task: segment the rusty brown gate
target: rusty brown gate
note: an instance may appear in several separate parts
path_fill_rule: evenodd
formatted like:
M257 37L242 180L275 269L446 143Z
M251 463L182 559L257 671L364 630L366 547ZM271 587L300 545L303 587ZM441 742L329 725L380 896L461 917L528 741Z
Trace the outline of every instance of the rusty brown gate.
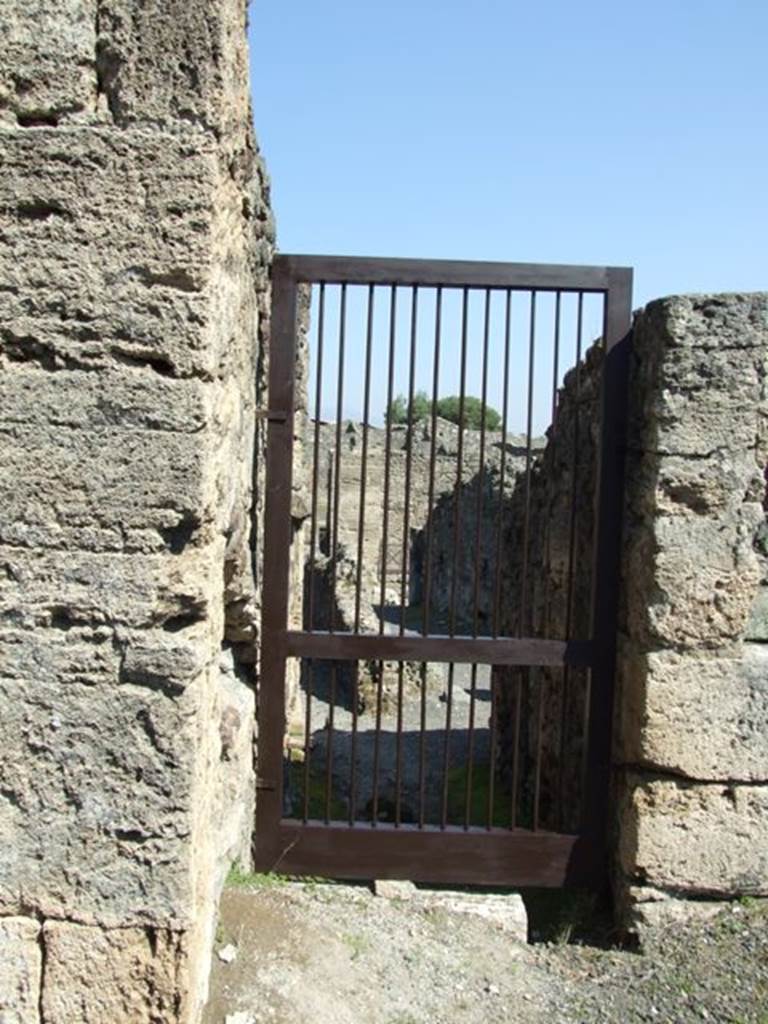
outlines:
M548 886L597 884L604 878L627 374L631 304L631 270L619 268L281 255L274 259L269 389L256 848L259 869L344 878L400 877L417 881Z

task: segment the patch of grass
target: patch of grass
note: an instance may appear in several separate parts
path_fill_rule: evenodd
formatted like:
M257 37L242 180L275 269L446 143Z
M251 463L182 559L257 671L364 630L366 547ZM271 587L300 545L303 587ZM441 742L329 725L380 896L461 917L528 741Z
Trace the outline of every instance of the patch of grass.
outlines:
M309 785L308 818L318 820L324 820L326 813L326 779L324 770L319 770L310 763ZM297 817L302 817L304 812L304 787L305 781L304 762L292 761L289 765L288 771L292 814ZM330 820L347 821L349 812L346 804L332 789L329 811Z
M286 884L292 880L291 876L274 873L260 873L245 871L239 863L234 863L230 868L226 881L227 886L233 888L270 888Z
M346 946L350 949L352 961L356 959L363 954L370 948L368 940L365 937L355 933L346 933L342 935L342 940Z
M467 789L469 783L469 826L485 827L488 823L492 767L486 763L473 765L471 780L469 776L469 766L465 764L449 770L447 794L447 817L450 824L464 824L467 800ZM510 827L510 799L499 784L498 780L494 780L493 805L491 811L491 824L495 827Z

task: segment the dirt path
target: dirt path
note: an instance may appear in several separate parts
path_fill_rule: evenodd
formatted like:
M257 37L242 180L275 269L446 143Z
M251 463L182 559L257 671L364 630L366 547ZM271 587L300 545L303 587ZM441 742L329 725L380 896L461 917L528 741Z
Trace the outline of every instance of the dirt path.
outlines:
M674 1024L706 1020L746 1024L768 1024L768 909L763 905L732 905L717 921L670 933L645 954L579 945L518 942L498 923L417 898L398 900L375 897L366 887L280 882L227 889L224 896L205 1024L539 1024L580 1024L651 1021ZM222 962L221 952L236 954L231 963Z

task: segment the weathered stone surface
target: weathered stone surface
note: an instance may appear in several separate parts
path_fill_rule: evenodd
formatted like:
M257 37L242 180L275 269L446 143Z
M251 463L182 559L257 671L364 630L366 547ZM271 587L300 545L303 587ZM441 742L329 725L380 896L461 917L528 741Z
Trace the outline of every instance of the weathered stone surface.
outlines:
M38 921L25 917L0 917L0 1021L4 1024L39 1024L39 1013L40 983L42 967L42 952L40 942L41 927Z
M764 522L764 468L768 455L765 438L766 412L764 389L766 350L768 346L768 297L759 295L678 297L652 303L636 321L631 392L625 543L627 632L646 648L682 645L716 647L744 635L758 584L765 573L764 561L754 542Z
M4 169L0 179L0 266L4 279L2 342L6 359L44 368L97 370L111 364L152 369L161 377L213 377L230 339L219 335L211 296L204 289L213 282L216 261L212 258L214 207L220 194L218 152L210 136L139 131L107 131L95 128L47 129L8 131L3 139Z
M467 915L481 918L487 922L490 927L500 929L517 942L528 943L528 916L522 896L516 893L498 894L419 889L416 898L419 905L431 909L441 909L453 914Z
M153 0L138 7L130 0L100 0L97 49L101 86L110 112L119 125L145 121L155 124L174 122L206 130L229 132L241 129L243 114L249 103L247 52L243 44L244 4L222 4L214 0Z
M637 935L642 943L647 938L658 938L659 934L665 930L679 926L713 919L728 905L723 900L691 899L679 898L648 886L630 887L626 895L626 906L623 917L624 926Z
M183 937L173 932L131 928L105 929L55 921L44 924L43 936L46 958L42 1011L45 1024L70 1024L75 1021L109 1022L113 1024L142 1024L183 1019L187 1000L183 989L179 987L180 969L184 956Z
M622 653L624 695L618 741L620 759L631 764L647 766L700 780L719 780L766 781L768 773L768 647L750 644L704 657L694 657L672 649L641 654L625 649Z
M764 589L768 571L765 540L765 487L767 402L765 384L768 349L768 294L677 297L653 302L637 317L632 362L623 563L624 574L618 671L619 693L617 758L632 768L618 775L620 854L618 897L633 928L668 920L671 898L687 894L731 895L766 891L768 884L765 825L768 771L768 648L748 641L765 639Z
M0 681L0 698L5 709L0 764L5 797L0 826L4 855L0 863L0 906L5 913L20 913L30 905L43 915L118 926L139 921L187 927L193 914L189 890L190 789L194 765L195 715L200 697L191 691L181 702L141 685L110 686L104 678L86 685L44 670L41 674ZM84 644L78 653L87 658Z
M6 45L0 57L0 463L0 757L4 792L0 804L0 906L7 912L68 918L68 924L48 922L51 956L42 998L47 1020L192 1020L203 1000L217 894L231 858L247 863L254 795L252 649L241 659L231 641L253 648L258 605L253 588L249 510L254 480L254 410L260 401L271 232L267 184L251 132L244 5L240 0L196 0L180 3L68 0L54 5L0 0ZM104 960L104 991L85 991L98 971L85 952L92 946Z
M662 890L727 896L736 893L768 894L768 787L737 784L698 784L670 778L644 776L630 773L624 781L620 810L621 838L619 848L620 863L624 876Z
M55 123L64 116L94 111L97 97L97 77L95 57L98 0L58 0L54 5L45 0L3 0L0 4L0 22L3 26L4 50L0 75L0 120L13 124Z

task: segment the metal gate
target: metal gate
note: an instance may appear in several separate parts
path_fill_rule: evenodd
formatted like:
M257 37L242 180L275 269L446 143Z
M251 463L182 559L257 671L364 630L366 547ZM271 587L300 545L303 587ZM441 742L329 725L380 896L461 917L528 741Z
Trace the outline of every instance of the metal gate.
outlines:
M604 879L615 643L624 424L631 304L630 269L282 255L273 265L259 731L256 853L259 869L345 878L398 877L420 881L528 886L590 885Z

